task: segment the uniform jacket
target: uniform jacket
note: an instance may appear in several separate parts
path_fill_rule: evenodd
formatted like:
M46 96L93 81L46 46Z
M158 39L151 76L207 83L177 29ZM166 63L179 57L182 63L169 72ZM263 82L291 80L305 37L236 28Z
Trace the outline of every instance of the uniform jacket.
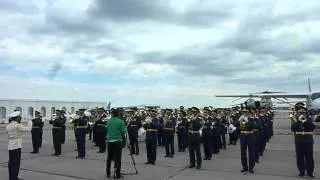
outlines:
M7 125L6 129L8 136L9 141L8 144L8 150L12 150L22 148L22 146L23 132L27 132L31 130L32 126L32 122L30 121L28 121L28 125L26 126L21 125L23 124L17 123L16 121L12 121Z
M302 134L298 134L300 131L300 133L305 132L313 132L315 128L315 126L309 118L308 120L304 122L298 121L292 124L291 129L295 134L295 143L313 143L313 135L308 134L304 135Z
M157 139L158 129L158 122L157 124L158 119L157 118L153 118L151 121L151 122L144 124L143 127L146 131L146 139Z

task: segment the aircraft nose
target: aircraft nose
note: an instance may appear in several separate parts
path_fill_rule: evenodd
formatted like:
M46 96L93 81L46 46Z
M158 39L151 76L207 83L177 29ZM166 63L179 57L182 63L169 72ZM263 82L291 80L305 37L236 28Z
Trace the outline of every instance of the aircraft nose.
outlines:
M320 109L320 99L317 99L313 100L311 104L313 108Z

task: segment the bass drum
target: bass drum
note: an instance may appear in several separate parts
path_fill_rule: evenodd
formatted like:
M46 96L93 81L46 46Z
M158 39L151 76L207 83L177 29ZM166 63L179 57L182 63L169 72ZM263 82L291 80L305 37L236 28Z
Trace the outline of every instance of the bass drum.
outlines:
M138 131L138 140L140 141L144 141L145 139L146 132L144 128L141 127Z

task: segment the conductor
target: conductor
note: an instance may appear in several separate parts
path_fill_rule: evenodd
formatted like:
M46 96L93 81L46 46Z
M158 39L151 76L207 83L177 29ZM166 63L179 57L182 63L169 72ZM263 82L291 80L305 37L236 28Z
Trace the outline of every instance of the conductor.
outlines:
M23 126L21 123L21 112L19 111L15 111L9 115L9 123L6 128L7 133L9 142L8 141L9 160L8 164L9 176L9 180L23 180L19 178L18 178L20 166L21 156L22 141L23 137L23 133L26 132L30 131L32 126L32 122L28 120L28 126Z
M111 112L111 116L112 116L107 122L107 138L108 142L107 149L108 153L106 167L106 172L108 179L110 176L111 161L114 160L115 177L116 179L120 179L121 177L121 173L120 175L121 169L121 165L122 147L124 147L125 143L125 135L127 130L126 129L124 121L121 119L120 115L120 111L117 109L112 109Z

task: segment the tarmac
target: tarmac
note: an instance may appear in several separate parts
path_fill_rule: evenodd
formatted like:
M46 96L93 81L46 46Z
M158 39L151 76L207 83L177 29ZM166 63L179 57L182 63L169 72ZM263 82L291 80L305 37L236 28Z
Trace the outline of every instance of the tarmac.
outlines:
M174 158L164 158L165 152L164 147L158 147L157 152L157 160L155 165L145 165L146 157L146 150L144 142L140 142L140 155L134 157L138 174L135 174L135 170L131 157L127 148L123 148L122 159L122 173L124 173L124 179L137 180L191 180L200 179L231 180L251 180L255 179L264 180L286 180L305 179L299 177L296 165L293 136L290 133L290 120L276 115L274 122L274 135L271 140L267 145L265 153L260 159L260 163L256 164L254 174L245 174L241 173L240 148L239 141L236 146L228 145L226 150L222 149L218 155L214 155L212 159L208 161L204 160L200 170L187 168L189 161L188 151L184 152L176 152ZM62 147L62 155L59 157L52 156L53 150L52 137L50 129L45 129L43 137L43 144L39 154L29 154L32 150L31 133L26 133L23 141L22 156L20 172L20 177L26 180L103 180L107 179L105 174L106 160L107 154L101 154L97 153L98 149L87 137L86 146L86 159L76 159L77 154L76 150L76 144L72 130L67 130L66 142ZM3 125L0 129L1 136L0 141L0 180L8 180L8 170L7 165L8 159L7 140ZM319 167L320 149L319 136L314 136L315 143L314 148L315 172L316 179L320 179ZM203 155L203 147L201 146L202 157ZM177 150L177 145L174 149Z

